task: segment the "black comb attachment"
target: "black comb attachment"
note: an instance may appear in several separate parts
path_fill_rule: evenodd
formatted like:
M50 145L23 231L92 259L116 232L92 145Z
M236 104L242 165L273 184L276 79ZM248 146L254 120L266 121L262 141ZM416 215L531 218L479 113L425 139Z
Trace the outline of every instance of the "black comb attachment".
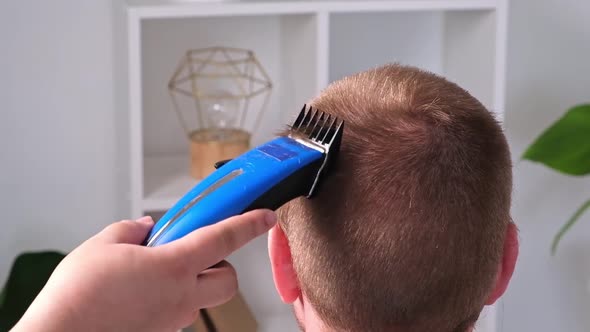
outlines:
M292 126L291 127L292 131L317 144L324 145L330 145L341 139L343 125L343 121L334 116L323 112L307 104L302 108Z
M308 142L320 147L324 153L324 157L321 164L315 173L313 183L307 197L311 197L318 190L323 176L331 172L334 167L340 148L344 125L343 120L315 108L310 105L304 105L291 127L291 134L297 138Z

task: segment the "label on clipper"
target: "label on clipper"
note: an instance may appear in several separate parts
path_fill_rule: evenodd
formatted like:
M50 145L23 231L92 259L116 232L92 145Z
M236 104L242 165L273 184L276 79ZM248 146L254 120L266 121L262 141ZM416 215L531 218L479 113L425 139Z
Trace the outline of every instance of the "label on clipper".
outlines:
M276 144L270 143L257 148L259 149L258 150L280 161L283 161L291 158L296 156L296 153L290 150L289 150L282 146Z

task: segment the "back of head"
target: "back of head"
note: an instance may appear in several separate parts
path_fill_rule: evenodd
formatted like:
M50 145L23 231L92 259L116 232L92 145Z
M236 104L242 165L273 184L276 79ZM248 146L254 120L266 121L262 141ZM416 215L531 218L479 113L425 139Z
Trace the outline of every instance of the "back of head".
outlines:
M510 219L511 165L508 147L500 126L484 106L463 89L439 76L411 67L388 65L345 78L332 84L311 102L314 107L345 120L345 129L337 168L323 184L318 196L311 200L303 198L292 201L279 210L281 225L289 241L295 270L303 293L326 325L342 331L461 331L476 320L491 289L502 254L505 230Z

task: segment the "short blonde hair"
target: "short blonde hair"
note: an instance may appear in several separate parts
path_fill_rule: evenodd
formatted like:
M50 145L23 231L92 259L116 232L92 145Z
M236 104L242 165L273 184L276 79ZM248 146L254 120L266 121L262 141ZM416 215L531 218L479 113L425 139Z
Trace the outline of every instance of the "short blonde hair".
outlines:
M346 120L346 124L337 170L327 179L317 197L311 200L297 199L279 209L280 223L289 241L295 269L303 292L327 325L342 331L462 331L475 322L492 288L501 259L506 228L510 220L512 178L509 148L500 125L486 108L465 90L437 75L414 68L394 64L359 73L333 83L311 102L316 108Z

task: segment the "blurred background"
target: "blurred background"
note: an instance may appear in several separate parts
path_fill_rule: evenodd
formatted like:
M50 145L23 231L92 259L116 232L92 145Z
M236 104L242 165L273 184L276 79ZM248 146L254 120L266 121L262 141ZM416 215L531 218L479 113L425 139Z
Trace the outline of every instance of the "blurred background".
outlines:
M264 141L322 86L349 73L394 61L416 65L445 75L469 89L503 119L514 160L513 217L520 230L521 251L513 281L496 310L492 331L590 331L590 214L586 215L565 235L555 255L550 254L551 241L565 220L590 196L590 179L566 176L541 165L521 160L522 154L538 135L563 115L570 106L590 102L590 2L573 0L531 0L415 1L401 1L409 10L371 11L376 2L348 1L347 11L330 13L330 6L306 10L285 1L246 2L228 12L223 5L151 0L145 1L58 0L54 1L0 1L0 216L0 285L7 279L14 258L24 251L51 250L68 251L112 222L145 214L159 215L184 190L190 188L193 180L188 174L188 145L168 94L168 82L186 49L222 45L252 50L272 82L272 94L267 105L254 104L263 114L260 129L252 133L252 145ZM277 323L261 322L266 326L294 326L273 291L263 238L233 257L240 273L242 292L259 323L263 317L276 317Z

